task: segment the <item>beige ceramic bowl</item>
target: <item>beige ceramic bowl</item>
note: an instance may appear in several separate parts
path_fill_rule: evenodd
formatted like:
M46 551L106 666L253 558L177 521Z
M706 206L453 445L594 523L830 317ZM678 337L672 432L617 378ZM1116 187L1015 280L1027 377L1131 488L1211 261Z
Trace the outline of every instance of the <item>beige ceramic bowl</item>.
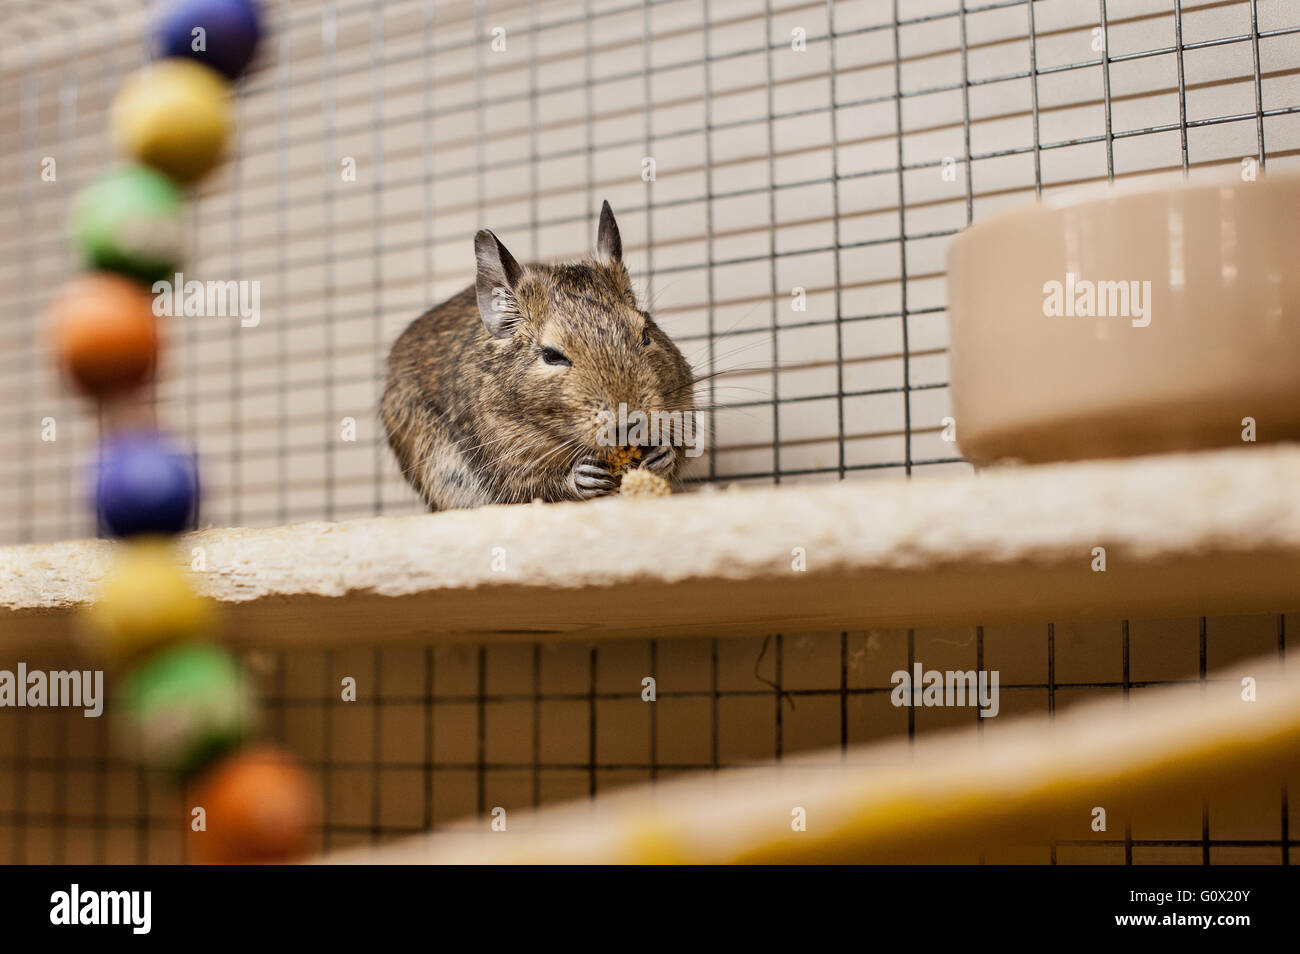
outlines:
M953 240L947 259L951 387L957 439L963 454L975 462L1070 460L1239 444L1252 433L1260 441L1300 439L1300 176L1277 175L1246 181L1093 192L1013 210L974 225Z

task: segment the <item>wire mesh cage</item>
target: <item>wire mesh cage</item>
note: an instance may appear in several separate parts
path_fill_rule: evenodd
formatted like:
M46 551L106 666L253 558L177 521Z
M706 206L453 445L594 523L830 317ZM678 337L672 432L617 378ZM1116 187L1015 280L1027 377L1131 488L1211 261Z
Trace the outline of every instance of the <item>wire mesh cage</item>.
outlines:
M225 166L195 193L186 272L257 285L256 307L228 317L167 320L168 357L150 401L159 420L192 442L205 466L204 524L253 527L419 511L375 419L388 346L413 317L472 282L474 231L490 226L522 260L561 260L588 253L602 199L617 211L636 289L708 384L708 451L687 471L688 484L810 482L969 469L950 441L944 256L949 240L967 224L1008 206L1091 182L1296 165L1300 144L1300 8L1285 0L994 0L479 2L267 2L268 42L236 93L239 137ZM538 805L694 770L960 725L984 731L971 713L890 708L888 673L916 661L1002 668L1007 711L1036 711L1161 683L1199 680L1250 655L1284 652L1294 616L1257 617L923 629L564 645L455 646L253 653L274 731L305 758L326 793L320 847L330 850L439 826L502 805ZM82 477L102 424L60 388L36 316L74 265L63 241L69 202L109 161L105 113L120 82L149 58L145 4L0 1L9 28L0 46L0 129L4 129L0 329L6 373L0 379L0 542L27 543L90 536ZM184 856L175 791L113 754L105 727L54 711L4 721L1 843L8 861L172 861ZM1294 837L1285 793L1264 805L1152 823L1106 841L1046 846L1033 860L1288 860ZM368 689L357 706L337 706L339 679L350 674ZM657 707L639 705L643 673L662 685Z

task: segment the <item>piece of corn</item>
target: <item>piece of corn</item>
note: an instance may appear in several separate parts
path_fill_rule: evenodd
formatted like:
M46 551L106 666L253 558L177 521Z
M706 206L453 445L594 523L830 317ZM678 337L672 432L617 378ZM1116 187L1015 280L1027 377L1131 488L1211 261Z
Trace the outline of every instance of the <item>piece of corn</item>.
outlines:
M636 446L626 446L612 449L607 455L607 459L616 473L628 470L635 466L641 460L642 454L641 448Z
M667 481L662 477L644 468L632 470L623 476L619 493L630 496L645 497L664 496L671 493L671 489Z

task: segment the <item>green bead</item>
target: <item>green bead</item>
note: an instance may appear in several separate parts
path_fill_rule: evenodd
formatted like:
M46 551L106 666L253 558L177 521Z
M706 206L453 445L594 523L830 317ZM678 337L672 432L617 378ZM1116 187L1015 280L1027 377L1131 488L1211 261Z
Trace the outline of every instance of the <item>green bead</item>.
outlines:
M117 272L148 283L171 277L181 259L183 246L182 231L183 196L181 190L166 176L143 165L129 164L114 168L100 177L79 195L73 207L70 228L73 245L90 268Z
M230 654L214 646L202 644L179 645L147 659L119 685L117 707L126 740L144 763L184 776L192 773L248 736L257 721L253 698L241 667Z

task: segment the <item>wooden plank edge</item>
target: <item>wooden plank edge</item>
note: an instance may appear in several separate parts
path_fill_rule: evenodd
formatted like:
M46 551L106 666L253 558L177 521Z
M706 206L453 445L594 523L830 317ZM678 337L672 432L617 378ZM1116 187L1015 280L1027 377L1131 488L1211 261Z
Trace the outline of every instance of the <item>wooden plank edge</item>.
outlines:
M1020 717L975 739L972 729L860 747L842 755L839 749L725 774L707 773L610 794L592 801L515 815L504 832L489 830L489 817L452 831L409 837L384 846L338 853L321 859L329 863L917 863L974 862L981 854L1068 837L1082 841L1122 839L1124 819L1144 809L1160 817L1199 808L1206 799L1262 789L1275 793L1300 773L1300 669L1287 674L1273 656L1237 667L1257 679L1258 702L1245 701L1237 679L1142 690L1129 697L1077 705L1051 719L1043 715ZM1091 830L1097 806L1106 809L1108 832ZM803 809L808 830L792 831L792 811Z
M1277 446L1130 460L1004 469L973 478L952 476L699 493L658 500L522 506L253 530L207 530L179 540L179 559L201 551L206 564L199 587L226 608L230 641L242 645L272 645L634 636L834 629L1051 619L1282 612L1300 607L1300 447ZM112 543L86 541L0 549L0 647L67 645L72 609L89 599L110 562ZM1105 548L1106 571L1096 571L1097 547Z

